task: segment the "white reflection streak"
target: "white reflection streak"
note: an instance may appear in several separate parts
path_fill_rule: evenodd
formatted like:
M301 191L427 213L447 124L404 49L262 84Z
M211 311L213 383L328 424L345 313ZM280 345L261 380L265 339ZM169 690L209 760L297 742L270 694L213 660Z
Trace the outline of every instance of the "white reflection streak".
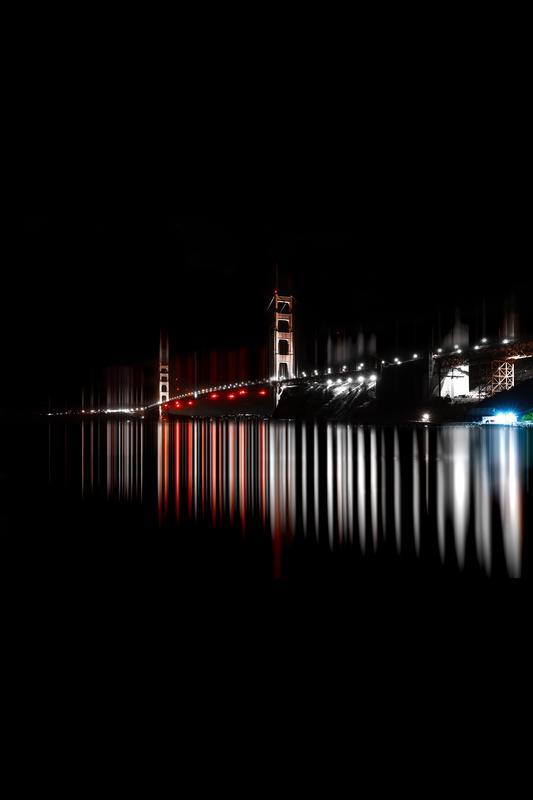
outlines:
M491 498L488 465L487 440L492 431L480 430L476 433L480 434L478 457L479 461L478 466L474 473L475 523L476 548L478 561L489 575L491 571Z
M354 479L353 456L353 430L350 425L347 429L347 469L346 484L347 494L346 498L347 506L347 526L350 543L353 543L353 483Z
M372 532L374 551L377 549L378 531L378 472L377 449L377 437L375 427L370 430L370 496L371 518Z
M109 421L106 426L106 474L107 496L111 496L112 492L112 437L112 431L111 424Z
M275 482L276 482L276 459L275 436L276 427L271 423L268 427L268 437L269 441L268 450L268 470L269 474L268 487L268 500L270 511L270 523L272 537L275 534L277 518L276 513L276 502L277 494Z
M357 431L357 490L358 512L358 523L360 544L362 552L365 552L366 528L365 468L365 454L364 429L360 426Z
M337 522L340 542L344 541L345 531L344 498L344 483L345 473L344 466L345 454L343 438L343 427L339 424L336 431L337 435L336 460L336 477L337 499Z
M140 475L139 494L141 500L143 496L144 484L144 449L144 426L141 422L139 433L140 445Z
M314 425L313 438L313 449L314 453L313 458L314 486L314 505L315 531L317 541L319 537L319 452L318 429L316 422Z
M445 499L446 493L445 472L444 457L445 457L443 445L444 431L438 431L437 438L436 473L437 513L437 527L438 543L441 562L444 562L445 554Z
M457 558L460 568L464 568L466 544L466 537L469 515L469 432L467 428L460 427L453 430L452 436L453 440L453 450L454 456L452 464L453 506L453 516L455 543Z
M425 464L425 502L426 514L429 508L429 431L427 426L424 431L424 450L425 454L424 458Z
M420 549L420 475L419 448L416 430L413 430L413 451L412 474L413 502L413 528L416 554L419 555Z
M334 510L333 505L333 455L332 428L331 423L328 423L327 428L327 508L328 530L328 536L330 547L332 547L333 543Z
M287 452L286 456L287 466L287 495L288 527L291 534L295 531L296 523L296 445L295 424L292 422L287 425Z
M386 494L386 455L385 434L382 429L381 436L381 519L384 538L386 534L386 519L387 515Z
M400 454L398 430L395 428L394 435L394 516L396 543L398 552L401 552L401 475Z
M301 491L302 499L302 525L305 538L307 535L307 463L306 430L306 423L302 421L301 430L301 437L302 441L301 448L302 468L301 471L302 487Z
M507 429L502 428L499 432L500 440L500 500L502 523L503 543L507 569L509 576L515 578L520 577L521 569L522 511L521 504L520 471L519 453L517 446L518 431L514 429Z

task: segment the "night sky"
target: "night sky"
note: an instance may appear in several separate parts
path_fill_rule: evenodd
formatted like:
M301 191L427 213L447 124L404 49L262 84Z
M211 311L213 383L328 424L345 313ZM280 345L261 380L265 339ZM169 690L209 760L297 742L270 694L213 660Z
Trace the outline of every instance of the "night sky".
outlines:
M484 297L489 320L500 321L507 297L521 310L523 328L531 314L531 278L513 245L515 232L508 214L484 216L478 211L465 219L463 203L456 207L445 212L441 203L432 214L419 205L396 211L362 209L349 224L342 218L337 226L327 219L268 222L243 216L219 221L173 219L169 213L152 220L133 215L114 219L78 217L69 214L21 221L15 284L26 299L17 328L10 332L24 354L21 361L30 365L30 382L38 406L49 393L59 400L63 389L68 395L89 370L114 365L145 364L157 358L159 326L168 326L173 354L245 345L255 349L264 342L268 325L267 306L278 276L278 291L292 291L297 299L296 311L301 331L309 331L309 341L300 343L302 355L316 333L340 332L355 336L361 327L366 334L377 333L379 348L424 346L427 332L440 316L443 331L458 307L466 319L478 320Z
M12 248L5 268L2 328L5 376L9 386L17 386L23 364L23 389L3 394L6 406L40 407L49 397L76 396L88 370L123 364L148 364L157 357L159 326L169 326L172 351L264 345L268 321L265 312L279 272L279 290L294 292L299 332L377 333L379 350L424 345L439 316L443 332L458 309L476 326L484 298L490 327L500 324L506 301L520 310L522 328L533 330L533 289L529 240L530 209L524 202L524 103L518 103L519 84L504 84L500 72L483 82L447 70L428 76L423 64L409 64L411 80L402 82L395 71L371 76L369 63L355 85L305 81L286 85L283 100L259 90L233 102L213 84L209 95L196 92L196 105L179 95L180 135L171 142L158 139L157 115L143 125L128 117L129 96L112 108L76 87L60 110L35 81L20 123Z

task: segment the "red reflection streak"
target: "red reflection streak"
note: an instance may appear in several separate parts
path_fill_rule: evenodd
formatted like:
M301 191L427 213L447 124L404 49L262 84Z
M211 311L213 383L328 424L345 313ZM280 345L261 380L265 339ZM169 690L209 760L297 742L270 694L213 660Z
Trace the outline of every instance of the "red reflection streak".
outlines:
M276 452L269 452L269 456L274 462L275 472L274 477L274 481L269 490L274 492L274 517L271 522L273 539L273 555L274 559L273 567L274 575L277 579L281 577L282 555L281 526L281 513L280 498L281 494L280 477L280 464L281 458L279 454L280 450L280 432L278 428L275 433L276 437Z
M193 495L193 482L194 478L193 473L193 424L190 420L187 424L187 502L189 519L192 515Z
M174 470L175 474L175 511L176 519L179 520L180 512L180 465L181 433L181 427L178 422L175 427L175 466Z
M217 431L216 423L211 423L210 435L211 443L211 459L210 463L211 469L211 512L213 525L216 525L217 511Z
M228 455L229 467L229 514L230 522L232 525L234 521L235 505L235 492L236 488L235 483L235 465L234 461L235 457L235 423L231 422L229 429L229 451Z
M201 463L200 467L201 471L201 497L202 519L205 514L205 484L206 462L206 449L205 422L201 422Z
M86 423L82 422L81 427L81 486L82 496L84 495L85 485L85 442L84 427Z
M169 435L168 426L165 424L163 428L163 506L164 514L166 515L168 507L168 494L169 488L168 484L169 472Z
M219 496L219 512L221 519L225 509L225 500L223 491L224 483L224 460L223 433L223 423L216 423L218 430L218 437L219 441L218 456L219 459L218 468Z
M241 524L244 531L246 521L245 517L246 511L246 491L247 487L246 476L246 428L245 423L239 423L239 490L240 512Z
M165 423L159 422L157 433L157 448L158 470L158 516L160 525L166 515L168 506L168 445L168 429Z
M90 482L91 494L94 489L94 424L91 420L90 427Z
M266 526L266 511L267 493L266 470L266 449L265 445L266 435L266 425L263 421L260 425L259 434L259 452L260 474L260 486L261 508L261 513L263 526Z

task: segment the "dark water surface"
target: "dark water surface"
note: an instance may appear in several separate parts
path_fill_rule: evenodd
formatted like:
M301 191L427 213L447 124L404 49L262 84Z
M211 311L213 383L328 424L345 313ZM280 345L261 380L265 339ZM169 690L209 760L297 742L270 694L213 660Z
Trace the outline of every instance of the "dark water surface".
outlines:
M164 580L242 582L264 585L320 584L351 585L368 577L517 579L531 576L533 430L513 427L422 427L402 428L255 420L184 420L159 423L94 419L81 423L74 422L31 425L18 473L8 487L6 530L24 532L43 547L59 547L58 560L70 551L73 558L97 562L100 569L110 553L113 561L138 572L138 582L146 581L141 570L158 570L157 558L164 559ZM136 558L132 562L128 542L135 542Z

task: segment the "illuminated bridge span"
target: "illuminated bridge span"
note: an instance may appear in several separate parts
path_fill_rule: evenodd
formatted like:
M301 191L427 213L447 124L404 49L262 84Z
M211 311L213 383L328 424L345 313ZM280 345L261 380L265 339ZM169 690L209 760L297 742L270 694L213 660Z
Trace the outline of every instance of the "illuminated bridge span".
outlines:
M272 413L286 388L295 386L320 387L329 390L335 395L354 389L373 390L381 377L392 377L390 373L397 369L419 364L420 374L425 370L427 377L426 394L453 398L463 396L491 397L496 392L512 388L515 383L515 363L522 359L533 358L533 339L491 339L484 337L474 344L468 346L457 344L432 350L396 354L383 358L372 357L369 362L330 367L323 370L313 369L305 371L297 367L293 319L294 297L287 295L280 295L276 289L270 304L273 308L270 344L272 377L259 380L247 380L194 388L171 396L170 363L168 337L161 332L158 375L159 381L159 399L145 406L118 408L81 409L81 413L127 414L144 416L145 412L158 411L160 416L171 414L185 414L203 416L230 414ZM389 382L390 391L403 391L401 383ZM523 376L531 371L527 366L520 370ZM61 413L80 413L79 410Z
M252 401L258 410L271 410L286 387L301 385L323 387L335 391L358 386L369 388L374 388L379 377L376 370L363 370L362 364L352 370L347 367L334 371L330 368L320 375L316 369L310 376L305 372L294 378L245 381L223 384L180 393L164 401L159 401L146 406L142 411L159 408L164 413L184 412L192 415L200 406L203 413L208 412L209 406L215 410L217 404L235 404L235 411L239 412L239 402L243 405Z

